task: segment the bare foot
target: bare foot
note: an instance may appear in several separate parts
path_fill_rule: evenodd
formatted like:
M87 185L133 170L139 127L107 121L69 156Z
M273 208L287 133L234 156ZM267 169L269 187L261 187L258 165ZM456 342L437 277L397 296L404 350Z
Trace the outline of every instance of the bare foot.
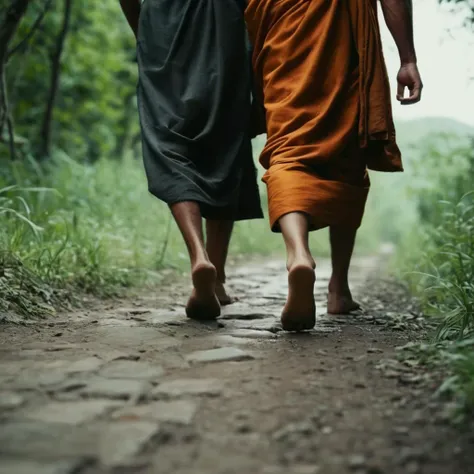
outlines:
M223 306L229 305L234 303L239 300L238 299L228 294L226 289L224 283L218 281L216 284L216 295L222 307Z
M192 280L194 288L186 306L186 314L189 318L203 321L208 320L213 320L220 316L221 310L219 301L216 295L216 285L217 275L215 267L210 263L204 262L196 265L192 271Z
M350 292L348 293L340 294L333 292L328 292L327 312L330 314L348 314L361 308L360 304L353 300Z
M315 315L316 311L314 295L315 272L313 267L306 263L298 263L291 266L288 274L289 290L287 302L282 312L281 319L283 329L287 331L300 331L312 329L315 325L316 319Z

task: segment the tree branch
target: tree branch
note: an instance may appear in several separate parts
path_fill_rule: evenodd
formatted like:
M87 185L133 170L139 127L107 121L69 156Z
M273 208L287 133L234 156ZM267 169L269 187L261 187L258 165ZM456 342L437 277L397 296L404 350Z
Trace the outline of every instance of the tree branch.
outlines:
M29 0L12 0L7 10L3 22L0 27L0 61L2 65L4 65L8 47L11 40L16 31L21 19L25 14L29 4Z
M7 123L8 130L11 159L15 159L15 145L13 121L9 106L6 82L6 66L8 46L16 31L21 20L25 14L29 4L29 0L13 0L6 12L3 22L0 26L0 136L2 136L5 123Z
M51 58L51 73L50 86L47 103L40 134L41 142L40 155L41 159L47 158L51 155L52 135L53 112L58 90L61 70L61 59L65 42L69 29L71 16L72 4L73 0L64 0L64 10L62 27L56 42L56 47Z
M50 8L53 0L47 0L42 10L28 32L25 37L7 52L6 61L7 61L16 53L25 47L36 31L40 26L46 14Z

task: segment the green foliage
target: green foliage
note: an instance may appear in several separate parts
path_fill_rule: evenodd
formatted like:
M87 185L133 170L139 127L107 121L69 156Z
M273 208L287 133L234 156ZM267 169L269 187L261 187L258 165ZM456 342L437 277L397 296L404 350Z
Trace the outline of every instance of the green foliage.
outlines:
M111 294L124 287L150 280L158 281L162 278L158 270L165 268L188 269L188 257L178 230L172 221L167 206L159 202L148 193L141 163L127 156L121 163L103 158L92 165L78 163L65 155L58 155L44 168L38 169L33 162L13 162L3 169L0 178L0 237L0 251L12 257L40 281L55 288L77 289L98 294ZM269 234L267 221L257 220L237 224L232 243L232 254L255 253L268 254L281 249L281 236ZM4 185L14 179L19 185L12 187Z
M124 19L117 2L98 2L90 0L74 3L71 20L71 27L66 40L62 61L59 93L54 110L54 147L65 151L77 160L94 161L103 156L120 157L138 134L135 94L137 75L135 60L134 38ZM52 6L45 16L40 28L29 41L27 48L14 55L9 63L7 78L13 115L16 121L16 134L28 141L22 147L23 152L35 155L49 91L51 70L50 61L61 25L63 12L63 2L52 2ZM32 2L27 14L21 23L13 44L20 42L27 34L43 7L44 2ZM0 148L0 158L7 159L6 148Z
M428 231L426 236L428 248L427 259L421 266L428 266L426 273L422 274L419 283L425 288L424 295L424 300L427 306L427 312L437 316L442 316L437 333L439 339L463 338L471 336L474 330L474 192L464 197L458 204L445 203L445 209L441 212L444 222L433 229Z
M404 268L412 272L409 279L415 289L422 297L428 313L437 316L443 316L438 333L439 338L461 338L469 334L474 326L474 197L472 179L474 171L474 153L472 148L464 145L452 147L451 152L443 155L436 143L431 143L422 155L417 172L424 178L416 180L417 186L409 188L409 194L415 204L419 218L419 223L416 232L409 234L400 254Z
M418 224L415 231L407 234L397 254L397 260L413 290L419 297L426 314L436 318L438 325L435 335L435 341L451 341L436 352L442 357L451 374L440 389L440 393L453 395L466 410L474 411L474 354L473 350L474 322L474 188L472 180L474 173L474 143L444 138L433 139L425 148L418 163L414 166L416 178L408 190L418 216Z

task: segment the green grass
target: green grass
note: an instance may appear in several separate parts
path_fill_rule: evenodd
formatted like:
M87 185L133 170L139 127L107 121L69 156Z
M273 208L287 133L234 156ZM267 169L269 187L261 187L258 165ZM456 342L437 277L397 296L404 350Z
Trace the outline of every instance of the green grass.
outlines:
M435 351L430 357L441 358L449 376L439 390L439 394L450 394L460 405L464 413L474 414L474 190L472 180L474 168L474 152L472 146L463 144L448 148L443 148L428 146L422 158L423 168L419 166L420 179L410 189L410 195L417 214L416 226L409 229L401 240L396 257L398 275L409 283L411 290L419 299L425 314L436 322L437 328L432 335L431 348Z
M180 236L167 207L149 194L141 163L129 158L123 161L102 160L91 166L79 164L65 156L58 156L44 172L34 174L30 166L20 163L12 165L10 171L18 185L16 189L6 187L3 194L8 201L9 212L0 214L1 223L0 242L2 250L18 258L41 279L56 286L71 286L87 291L107 293L119 286L129 286L148 276L156 277L159 270L166 267L187 269L188 258ZM269 235L266 221L259 220L237 224L233 242L233 251L239 253L270 253L282 247L279 236Z
M4 276L0 276L0 299L4 299L0 309L4 314L9 311L30 315L48 314L61 302L71 300L64 296L87 292L102 296L117 294L124 288L150 283L159 284L164 277L161 270L170 268L182 273L188 269L188 257L179 232L166 206L148 193L146 180L141 160L127 156L122 160L101 159L93 164L81 164L64 154L59 153L43 168L32 160L5 162L0 172L0 252ZM374 174L364 221L358 236L356 252L362 254L374 252L382 242L404 242L405 229L413 225L418 215L414 204L408 204L411 198L405 175ZM275 255L284 259L284 247L281 235L269 232L268 219L237 223L231 244L230 256L249 255ZM329 256L328 231L312 233L310 241L316 259ZM264 136L254 140L254 151L256 158L264 144ZM264 183L260 182L263 209L267 207ZM423 188L426 203L434 202L434 198ZM258 165L260 179L264 170Z

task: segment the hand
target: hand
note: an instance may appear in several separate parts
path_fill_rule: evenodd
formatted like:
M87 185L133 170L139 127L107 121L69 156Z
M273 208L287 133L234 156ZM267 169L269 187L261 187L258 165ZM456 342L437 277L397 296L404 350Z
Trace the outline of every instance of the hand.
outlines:
M411 63L406 63L401 66L397 76L398 87L397 92L397 100L403 105L415 104L420 101L423 86L418 68L416 62L409 62ZM406 87L409 91L409 97L404 97Z

